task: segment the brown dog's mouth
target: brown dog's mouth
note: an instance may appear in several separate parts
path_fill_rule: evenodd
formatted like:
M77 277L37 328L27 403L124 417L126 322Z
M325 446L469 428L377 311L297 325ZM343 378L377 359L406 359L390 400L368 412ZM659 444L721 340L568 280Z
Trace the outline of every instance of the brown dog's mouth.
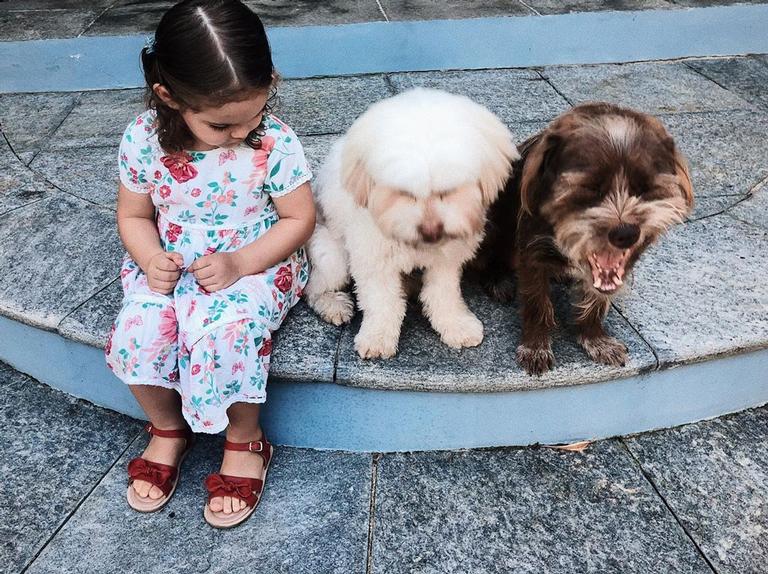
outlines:
M593 287L603 293L614 293L623 283L623 277L625 273L625 266L630 250L629 249L618 252L612 251L608 251L600 253L592 253L588 258L591 268L593 280Z

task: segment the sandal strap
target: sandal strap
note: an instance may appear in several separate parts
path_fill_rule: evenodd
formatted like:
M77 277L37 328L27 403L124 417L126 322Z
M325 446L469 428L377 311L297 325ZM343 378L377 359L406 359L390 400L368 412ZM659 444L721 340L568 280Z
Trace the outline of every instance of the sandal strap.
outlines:
M224 450L239 451L247 451L260 456L263 458L265 465L268 465L272 455L272 446L264 434L260 440L238 443L225 440L224 446Z
M147 423L144 430L151 435L163 438L183 438L189 441L192 435L192 431L188 428L181 429L165 430L158 429L153 426L152 423Z
M204 484L209 493L208 500L209 504L213 498L227 496L243 500L250 507L255 506L263 490L263 481L258 478L237 477L218 473L213 473L206 478Z
M178 469L176 467L150 461L140 457L131 460L128 465L128 475L131 483L135 480L140 480L148 482L159 488L167 497L173 487L174 482L176 478Z

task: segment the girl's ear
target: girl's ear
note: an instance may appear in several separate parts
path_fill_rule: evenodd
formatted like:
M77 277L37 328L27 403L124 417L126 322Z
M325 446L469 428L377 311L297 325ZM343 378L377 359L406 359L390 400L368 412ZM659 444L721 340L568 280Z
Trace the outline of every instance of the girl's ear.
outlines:
M155 93L166 105L175 110L179 110L181 107L172 97L170 93L167 88L163 84L156 83L151 87Z

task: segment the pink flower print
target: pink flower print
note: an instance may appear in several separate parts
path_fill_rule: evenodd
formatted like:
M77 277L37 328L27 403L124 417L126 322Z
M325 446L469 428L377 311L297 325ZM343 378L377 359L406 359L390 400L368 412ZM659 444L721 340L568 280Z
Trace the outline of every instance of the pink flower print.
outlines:
M191 369L191 374L194 375L198 375L200 371L201 367L200 364L194 364Z
M190 193L192 197L199 197L202 192L200 188L193 188Z
M162 338L167 341L172 343L176 341L178 336L177 329L177 322L174 309L169 306L163 309L160 314L160 318L159 331Z
M107 340L105 348L105 353L107 356L111 353L113 337L116 330L116 323L113 323L108 337Z
M225 152L221 152L219 156L219 167L228 161L236 161L236 154L234 150L230 149Z
M244 215L246 216L251 215L260 211L261 208L257 206L250 206L245 210Z
M269 153L274 149L276 141L272 136L265 136L261 138L261 142L260 149Z
M163 185L159 187L158 192L162 199L166 199L170 196L171 192L171 188L167 185Z
M125 324L125 331L131 330L130 329L135 326L143 326L143 321L140 315L136 315L136 316L128 318Z
M269 152L263 149L258 150L254 150L251 162L255 171L260 173L262 172L266 172L268 162Z
M137 117L135 124L136 125L142 125L143 123L143 118L139 117Z
M134 184L138 184L138 173L136 169L132 167L129 168L131 182Z
M178 381L179 376L178 371L175 370L170 373L169 372L168 378L169 382L174 382Z
M182 233L182 227L174 223L169 223L166 232L166 238L170 243L174 243L178 240L178 236Z
M204 422L203 420L203 426L207 428L211 427L213 426L213 422L209 420L205 420Z
M272 351L272 338L263 341L262 345L257 354L261 357L269 356Z
M233 363L232 370L232 375L233 375L239 371L244 373L245 369L244 364L240 361Z
M190 304L187 315L187 317L190 317L194 312L196 308L197 304L197 299L193 299Z
M172 177L179 183L183 183L192 179L198 175L197 169L189 163L193 160L193 157L185 152L181 152L174 154L161 157L161 161L165 167L169 169Z
M291 272L290 267L286 266L281 266L275 274L274 283L277 288L281 293L285 293L290 290L293 280Z
M162 178L162 173L158 170L157 169L154 173L154 178L155 180L160 181Z
M205 249L204 255L209 255L215 253L217 251L215 247L209 247Z

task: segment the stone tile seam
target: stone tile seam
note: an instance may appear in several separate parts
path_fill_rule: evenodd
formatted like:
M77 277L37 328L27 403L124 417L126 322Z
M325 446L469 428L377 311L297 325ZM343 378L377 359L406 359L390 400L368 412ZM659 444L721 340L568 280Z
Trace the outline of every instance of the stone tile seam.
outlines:
M337 339L334 353L333 362L332 382L335 384L340 384L338 380L338 367L341 349L341 345L343 337L346 331L349 327L349 324L344 324L341 328Z
M80 105L81 101L82 92L78 92L72 95L72 101L64 116L51 132L50 139L52 140L58 131L62 126L66 120L71 115L75 108ZM25 164L34 173L40 174L30 167L30 166L42 151L50 151L46 148L40 147L33 155L29 162Z
M36 204L49 198L44 196L36 200L31 201L22 205L0 212L0 219L4 218L7 215L16 211Z
M736 207L752 198L764 187L768 184L768 175L757 182L738 200L719 211L711 214L687 220L685 224L711 219L723 215L725 215L754 227L761 229L759 226L749 222L743 221L733 216L730 212Z
M519 3L530 11L535 15L538 16L542 16L542 14L536 10L536 9L529 5L523 0L518 0Z
M96 291L90 295L83 301L77 304L75 308L65 314L57 324L55 328L57 333L63 337L68 338L61 331L61 326L63 322L94 298L120 280L119 273L118 275Z
M106 7L89 23L85 27L75 38L79 38L85 34L106 12L114 7L118 4L119 0L114 0Z
M383 7L380 1L381 0L375 0L377 6L379 11L384 18L386 22L390 22L390 19Z
M375 532L375 515L377 494L378 476L378 470L379 462L383 456L381 453L374 453L372 456L370 488L370 496L368 524L365 574L373 574L373 547Z
M663 495L653 479L650 472L645 469L640 461L631 450L626 442L624 437L619 437L619 442L625 450L629 458L636 466L641 474L651 487L681 529L710 569L713 574L720 574L694 537L675 511L671 504Z
M650 342L646 339L638 328L624 315L616 304L612 302L611 306L614 310L629 326L637 335L649 349L654 358L655 364L649 371L659 371L661 367L661 362L657 351ZM640 373L642 373L641 369Z
M141 429L128 443L117 456L98 480L92 486L84 496L77 502L72 510L67 514L54 531L36 552L19 573L20 574L25 574L69 521L77 512L94 491L104 480L124 455L138 439L145 432Z
M534 70L547 84L551 86L554 91L570 106L573 107L574 103L559 89L555 85L550 79L544 75L543 70Z

